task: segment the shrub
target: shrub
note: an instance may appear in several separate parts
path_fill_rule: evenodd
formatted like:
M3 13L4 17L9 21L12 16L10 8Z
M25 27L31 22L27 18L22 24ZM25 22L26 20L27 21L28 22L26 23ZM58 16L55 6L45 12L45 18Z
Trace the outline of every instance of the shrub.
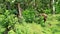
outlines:
M27 10L27 9L22 12L24 18L26 22L33 22L35 17L35 11L31 10Z
M5 28L4 27L0 25L0 34L3 34L5 30Z
M37 24L43 23L43 17L39 15L36 11L32 10L26 10L28 9L25 10L21 13L23 14L23 18L24 18L26 22L33 23L31 22L39 23ZM36 14L37 14L37 15L36 16Z
M12 30L11 30L7 33L10 34L17 34Z

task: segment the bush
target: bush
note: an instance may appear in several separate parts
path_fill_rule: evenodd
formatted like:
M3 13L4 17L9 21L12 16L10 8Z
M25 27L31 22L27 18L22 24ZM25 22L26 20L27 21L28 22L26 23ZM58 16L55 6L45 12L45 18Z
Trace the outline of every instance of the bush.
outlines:
M4 15L0 15L0 25L3 25L7 22L5 20L6 16Z
M39 23L37 24L43 23L43 17L39 15L36 11L32 10L26 10L28 9L25 10L21 13L23 14L23 18L24 18L26 22L33 23L31 22ZM37 14L37 15L36 16L36 14Z
M4 27L0 25L0 34L3 34L5 30L5 28Z
M43 16L39 16L34 19L36 21L33 21L39 24L40 24L44 23Z
M45 9L47 10L44 10L46 14L51 14L51 10L49 9Z
M0 28L1 30L0 31L1 33L3 32L3 33L7 31L5 31L7 27L7 28L10 29L11 26L11 29L14 28L14 25L17 23L18 23L18 18L16 17L16 15L10 13L9 10L7 10L4 12L4 14L0 14L0 24L1 26L0 26L1 28ZM2 26L4 26L2 27ZM3 28L3 27L5 27ZM5 29L4 29L5 28Z
M25 10L22 12L24 18L26 22L33 22L35 17L35 11L31 10L27 10L29 9Z
M7 33L10 34L17 34L12 30L11 30Z

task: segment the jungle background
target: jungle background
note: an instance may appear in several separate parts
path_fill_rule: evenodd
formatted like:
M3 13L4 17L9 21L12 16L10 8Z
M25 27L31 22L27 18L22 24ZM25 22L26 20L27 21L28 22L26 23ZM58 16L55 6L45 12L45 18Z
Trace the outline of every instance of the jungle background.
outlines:
M0 0L0 34L60 34L60 0ZM46 15L47 13L47 19L45 23L43 19L44 17L39 15L44 12Z

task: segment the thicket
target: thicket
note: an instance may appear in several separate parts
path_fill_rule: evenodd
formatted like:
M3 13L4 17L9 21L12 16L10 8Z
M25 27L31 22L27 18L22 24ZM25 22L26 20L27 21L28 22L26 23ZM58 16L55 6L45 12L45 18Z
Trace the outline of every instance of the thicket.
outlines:
M53 11L52 12L52 7L53 5L51 5L51 0L42 0L44 1L40 0L35 0L37 1L33 0L0 0L0 34L60 34L60 13L59 15L60 11L60 3L59 5L60 0L55 0L55 4L54 4L56 10L55 11L55 15L52 15ZM43 12L46 13L48 15L47 20L44 24L43 16L38 15ZM19 19L19 13L18 2L20 4L21 12L22 15Z

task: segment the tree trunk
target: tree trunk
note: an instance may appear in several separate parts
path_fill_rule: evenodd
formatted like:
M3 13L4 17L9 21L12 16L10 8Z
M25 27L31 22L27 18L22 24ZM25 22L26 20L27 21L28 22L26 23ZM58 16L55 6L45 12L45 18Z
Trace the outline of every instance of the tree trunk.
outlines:
M53 0L53 6L52 4L53 8L53 16L55 13L55 5L54 7L55 0Z
M19 14L18 18L19 17L23 16L21 14L22 9L21 11L20 3L18 3L18 8Z
M51 14L53 10L52 9L52 0L50 0L50 4L49 2L50 7L49 7L51 11Z
M11 9L10 4L10 2L6 2L6 9L9 10Z

